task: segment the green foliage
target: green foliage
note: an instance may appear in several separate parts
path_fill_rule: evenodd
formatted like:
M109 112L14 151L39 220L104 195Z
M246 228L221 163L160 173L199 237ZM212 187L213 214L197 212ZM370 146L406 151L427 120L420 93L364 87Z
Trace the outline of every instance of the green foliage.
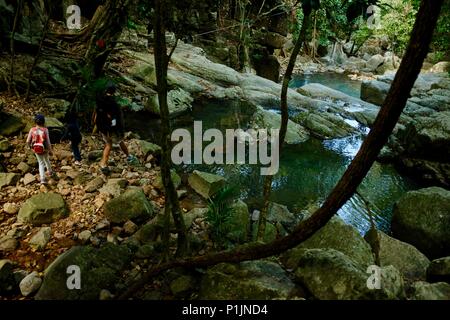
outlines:
M216 246L223 247L225 243L225 237L230 230L230 222L233 212L232 203L237 194L236 188L227 186L220 190L208 200L208 211L206 215L206 219L210 226L211 230L212 239Z
M393 51L398 54L402 54L406 48L409 41L410 35L414 24L417 11L414 7L410 0L381 0L379 3L381 10L380 28L375 33L379 35L386 35L389 39L391 43Z
M433 49L439 51L443 53L442 59L450 59L450 0L446 0L441 10L441 14L437 24L436 31L435 29L432 45Z
M354 52L364 44L368 39L374 35L374 30L368 27L368 25L365 21L361 19L358 29L354 32L352 36L352 40L354 41L356 50Z

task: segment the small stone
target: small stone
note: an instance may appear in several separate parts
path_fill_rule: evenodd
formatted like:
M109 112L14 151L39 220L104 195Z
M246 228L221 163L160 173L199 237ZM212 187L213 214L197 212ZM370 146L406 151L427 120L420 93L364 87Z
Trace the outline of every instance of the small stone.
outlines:
M40 287L42 283L42 279L40 278L38 273L35 271L25 277L19 284L20 290L23 296L28 296L33 293L37 291Z
M21 171L23 175L24 174L27 173L31 170L30 166L26 163L25 162L21 162L17 167L17 169Z
M185 190L177 190L177 194L179 199L180 199L186 196L187 195L187 191Z
M113 228L111 232L113 235L118 236L122 233L123 229L120 227L116 227L118 226L114 227Z
M18 213L19 209L20 209L18 205L14 203L5 203L3 207L4 212L8 213L9 214L14 214Z
M85 230L79 233L78 238L82 243L82 244L86 244L90 239L92 235L91 231L87 230Z
M19 244L17 240L11 237L7 236L0 238L0 252L9 252L15 250L18 246Z
M130 235L135 233L138 229L138 226L136 224L129 220L123 226L123 228L126 234Z
M25 173L24 180L24 184L25 186L32 183L36 181L35 175L28 173L26 175Z
M10 142L6 139L0 141L0 152L4 152L9 150L11 147L11 146Z
M118 244L117 237L111 233L110 232L107 236L107 242L115 244Z
M154 198L158 197L159 195L158 191L154 189L153 188L150 192L151 197Z
M74 180L75 179L81 174L76 170L70 170L66 172L67 177L68 177Z
M102 241L98 238L94 236L91 236L90 241L93 246L99 246L101 242Z
M104 182L103 178L102 177L98 177L88 183L86 186L85 191L91 193L91 192L95 192L97 191L103 186Z
M102 289L100 292L99 296L99 300L112 300L114 297L111 292L105 289Z
M98 223L95 228L97 232L98 231L104 229L109 228L110 224L110 222L108 220L104 219Z
M43 250L49 241L51 237L51 228L49 227L43 227L30 239L29 243L31 247L37 250Z
M62 189L60 192L60 193L62 196L66 196L70 194L71 192L71 190L69 189Z

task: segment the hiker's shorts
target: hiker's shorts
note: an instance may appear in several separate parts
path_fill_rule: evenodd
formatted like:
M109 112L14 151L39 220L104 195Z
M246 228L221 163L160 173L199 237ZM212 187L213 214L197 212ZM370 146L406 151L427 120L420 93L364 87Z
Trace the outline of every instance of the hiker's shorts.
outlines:
M122 141L124 137L122 134L115 132L109 132L105 133L101 132L103 139L104 140L106 144L118 144Z

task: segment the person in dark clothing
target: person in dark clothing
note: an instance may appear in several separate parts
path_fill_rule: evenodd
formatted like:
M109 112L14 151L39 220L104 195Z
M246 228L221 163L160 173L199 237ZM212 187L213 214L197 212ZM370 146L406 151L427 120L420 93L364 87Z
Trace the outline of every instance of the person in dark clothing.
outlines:
M82 159L80 150L79 149L79 145L82 141L82 137L79 126L78 121L77 113L75 111L71 111L66 114L65 119L66 126L65 127L65 131L61 141L65 141L67 140L71 142L71 147L75 160L75 164L79 164Z
M107 171L108 160L112 147L113 143L118 143L121 149L127 157L127 161L131 162L135 159L131 154L130 156L128 149L123 140L124 136L124 127L123 114L121 108L115 100L114 95L116 91L116 87L113 83L109 83L105 91L104 95L97 97L97 104L96 111L94 115L94 122L98 130L102 135L103 139L105 142L105 146L100 164L102 171Z

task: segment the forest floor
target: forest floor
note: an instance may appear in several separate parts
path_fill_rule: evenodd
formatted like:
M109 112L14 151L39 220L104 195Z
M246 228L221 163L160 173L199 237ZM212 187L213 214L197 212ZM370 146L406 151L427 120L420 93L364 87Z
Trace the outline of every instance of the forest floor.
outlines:
M92 235L88 242L95 246L106 241L116 243L124 241L130 234L126 234L123 227L110 225L103 212L103 204L114 197L110 194L99 191L86 192L86 184L97 177L102 177L104 181L113 178L121 178L126 179L129 185L139 185L139 179L149 179L152 183L142 187L148 199L155 204L159 212L163 211L165 200L161 191L154 185L160 169L156 160L150 156L146 159L139 159L140 163L145 165L145 170L135 168L127 162L126 157L118 148L114 147L110 157L110 166L112 173L106 176L101 172L97 161L90 161L87 155L93 152L99 153L103 150L104 144L99 134L84 134L84 139L80 146L83 158L80 165L75 165L69 143L52 143L55 154L51 158L52 167L58 177L48 179L48 184L44 185L39 184L38 164L30 165L16 186L4 187L0 195L0 208L7 204L16 209L9 214L4 211L0 216L0 235L12 235L18 239L15 250L5 252L1 258L13 261L17 268L28 272L37 271L42 278L45 269L60 255L75 245L88 244L78 238L81 232L88 230L92 231ZM29 245L29 241L42 227L35 227L17 221L17 212L26 200L40 192L56 192L62 195L70 211L70 215L45 226L51 226L51 237L44 250L38 250ZM19 172L18 167L20 163L35 162L34 155L26 145L26 135L23 131L19 135L9 138L10 151L2 154L6 157L4 163L8 172ZM30 122L33 114L44 111L44 105L38 100L26 104L14 97L2 94L0 100L6 102L3 111L18 115ZM180 202L184 213L195 207L204 207L202 201L194 195L187 194ZM207 228L204 221L194 221L193 229L199 232ZM13 299L27 299L19 294ZM147 261L143 259L142 264L149 267ZM128 138L133 134L127 133Z

